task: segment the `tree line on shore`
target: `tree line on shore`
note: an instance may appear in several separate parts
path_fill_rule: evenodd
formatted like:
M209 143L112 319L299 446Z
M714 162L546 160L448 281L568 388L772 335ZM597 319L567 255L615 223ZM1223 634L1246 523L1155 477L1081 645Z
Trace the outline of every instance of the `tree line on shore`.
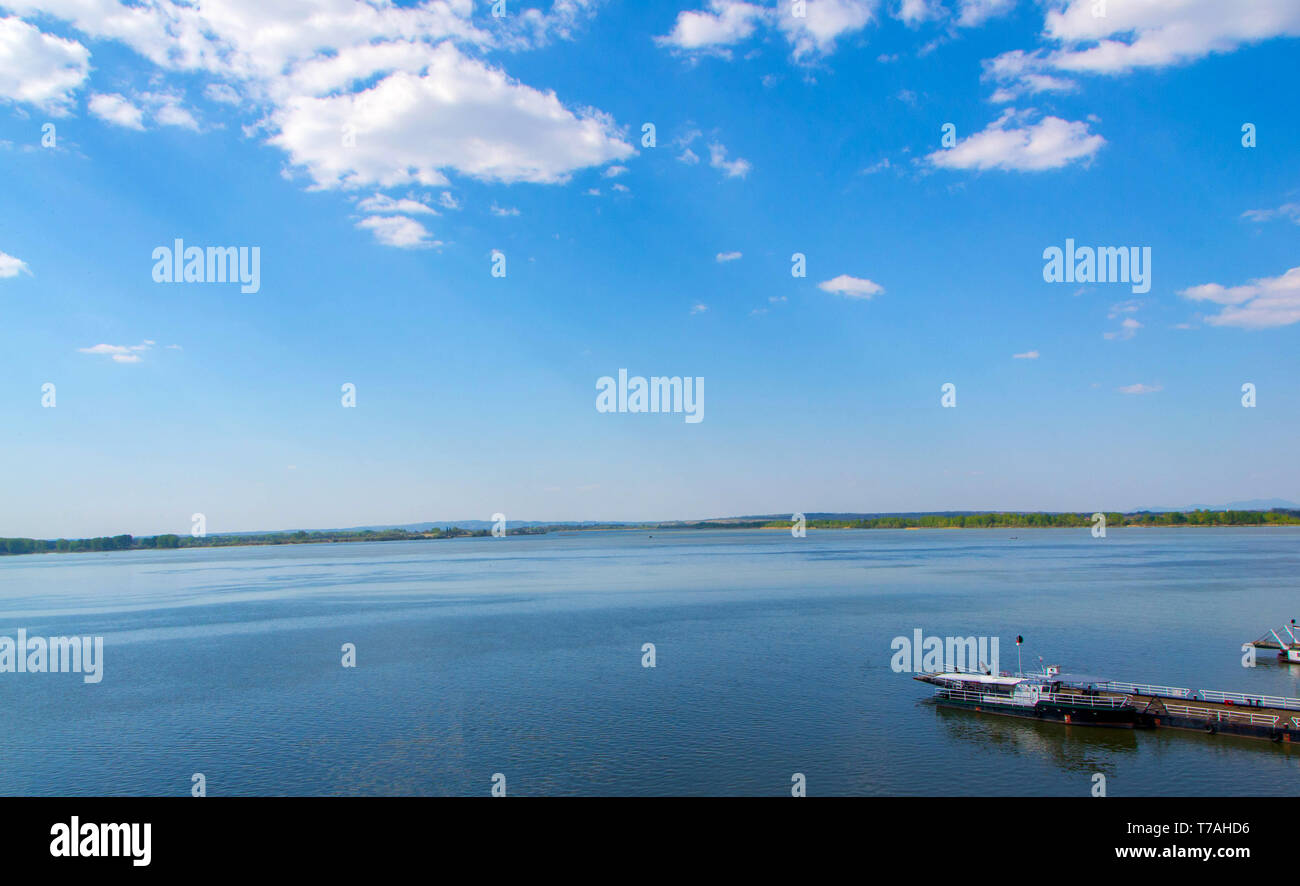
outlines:
M420 532L401 529L343 531L302 531L272 533L211 535L200 537L173 534L139 537L128 535L75 539L0 538L0 555L43 553L70 553L230 546L413 540L420 539L488 536L490 530L472 530L448 527ZM540 531L532 526L509 531L508 534L536 534Z
M452 526L422 532L402 529L225 534L200 537L172 534L138 537L130 535L76 539L0 538L0 555L43 553L67 553L255 545L389 541L489 536L489 529L469 530ZM834 529L985 528L1077 528L1093 526L1093 513L990 512L986 513L898 515L877 517L812 519L806 521L807 528ZM1300 510L1274 509L1266 511L1221 510L1170 512L1105 513L1106 527L1221 526L1255 526L1300 525ZM747 521L711 521L634 524L602 524L530 526L507 530L509 535L543 534L553 530L644 529L650 530L752 528L790 528L790 521L751 520Z

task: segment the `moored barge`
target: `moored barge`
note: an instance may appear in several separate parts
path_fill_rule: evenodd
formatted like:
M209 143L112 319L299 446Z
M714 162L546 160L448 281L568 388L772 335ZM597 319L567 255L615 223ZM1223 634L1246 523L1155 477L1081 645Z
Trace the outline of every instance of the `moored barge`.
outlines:
M916 679L936 686L934 701L939 705L989 713L1081 725L1139 728L1168 728L1269 740L1280 743L1300 742L1300 699L1285 697L1111 681L1098 681L1061 675L1057 667L1049 667L1043 674L1028 675L946 672L916 674Z
M1044 674L1016 676L958 672L928 673L917 675L915 679L937 686L933 700L936 704L988 713L1073 724L1127 728L1141 728L1155 725L1150 716L1140 711L1129 699L1098 691L1088 684L1062 675L1057 668L1049 668Z

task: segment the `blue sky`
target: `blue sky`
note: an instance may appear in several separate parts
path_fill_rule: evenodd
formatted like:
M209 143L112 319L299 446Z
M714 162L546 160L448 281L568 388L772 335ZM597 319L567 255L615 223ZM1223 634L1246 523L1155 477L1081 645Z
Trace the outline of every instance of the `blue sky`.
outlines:
M787 2L509 2L501 19L487 2L365 3L319 0L311 17L289 0L228 0L181 8L166 0L0 0L0 399L7 469L0 483L0 534L48 537L188 530L192 513L205 513L209 532L463 519L670 519L773 512L1001 509L1097 510L1300 495L1295 449L1300 410L1300 218L1300 123L1296 95L1300 0L1231 4L1163 0L1083 2L809 0L801 18ZM619 372L705 378L705 419L596 411L596 379ZM260 291L219 283L155 283L152 252L180 237L189 245L259 247ZM1045 283L1043 251L1076 244L1152 249L1150 291L1119 283ZM939 405L944 383L956 385L957 408ZM491 276L493 250L506 255L506 277ZM356 384L357 407L341 406L342 384ZM791 276L793 253L807 256L807 277ZM1240 404L1246 382L1257 386L1257 407ZM43 384L55 384L56 407L42 407Z

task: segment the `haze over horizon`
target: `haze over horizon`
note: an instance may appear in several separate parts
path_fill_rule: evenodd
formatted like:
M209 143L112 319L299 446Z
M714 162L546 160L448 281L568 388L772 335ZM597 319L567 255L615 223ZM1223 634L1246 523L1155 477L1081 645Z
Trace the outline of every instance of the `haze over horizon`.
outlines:
M1300 118L1293 99L1300 1L1111 3L1099 18L1092 0L810 0L801 20L782 2L512 2L501 20L484 3L320 0L309 25L289 0L226 0L220 9L154 0L0 0L0 306L5 314L0 403L8 468L0 482L0 536L47 538L188 532L192 513L205 514L208 533L423 523L431 513L563 522L696 519L683 514L857 512L1130 510L1145 503L1300 499L1300 174ZM703 378L702 422L676 413L598 412L598 379L628 374ZM180 239L190 246L258 248L258 284L159 282L158 252ZM1046 250L1149 248L1144 281L1047 283Z

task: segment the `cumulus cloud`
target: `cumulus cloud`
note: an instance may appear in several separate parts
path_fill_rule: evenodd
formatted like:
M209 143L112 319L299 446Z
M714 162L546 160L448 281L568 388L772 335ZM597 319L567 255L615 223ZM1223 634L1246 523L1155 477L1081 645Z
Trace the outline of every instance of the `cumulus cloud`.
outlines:
M595 0L553 0L548 11L524 9L501 21L478 15L471 0L432 0L416 5L348 0L313 0L309 16L295 0L223 0L219 3L181 3L170 0L5 0L5 7L23 16L46 16L65 22L92 39L121 42L165 72L210 78L205 94L213 101L244 104L264 113L258 125L248 128L288 154L290 164L319 188L445 187L452 172L492 182L562 183L577 170L621 160L636 153L610 117L596 109L566 106L554 92L529 87L471 52L481 49L521 50L566 38L594 10ZM86 52L76 44L52 38L45 51L72 59L61 86L36 88L30 71L21 78L29 100L57 101L84 78ZM149 100L112 94L97 101L91 112L120 125L141 128ZM163 102L151 111L158 124L196 128L195 116L176 102ZM23 21L4 19L6 39L22 30L23 40L41 39ZM0 61L0 91L4 91L6 64ZM342 137L347 125L356 139ZM481 30L474 21L494 23Z
M418 249L442 246L441 241L433 240L429 231L419 222L407 216L396 215L394 216L370 216L356 223L357 228L370 230L378 242L385 245L406 249Z
M16 277L20 273L31 274L30 268L25 262L11 255L0 251L0 279Z
M1071 163L1090 160L1106 142L1102 136L1090 132L1087 123L1067 121L1053 116L1044 117L1036 123L1023 122L1031 112L1019 114L1013 109L1009 109L982 131L958 142L954 147L935 151L926 158L933 166L951 169L999 169L1007 171L1040 171L1060 168Z
M105 121L121 127L139 130L143 130L143 110L120 94L92 94L88 104L90 112Z
M1014 8L1016 0L961 0L958 12L957 25L961 27L976 27L983 24L989 19L1006 14Z
M739 0L710 0L705 10L688 10L680 12L670 33L655 38L656 44L677 52L692 54L708 53L729 56L731 47L750 39L760 29L778 32L787 40L793 60L810 61L833 52L840 37L862 30L873 20L879 0L806 0L805 15L799 18L791 14L787 0L778 0L765 4L752 3ZM933 5L932 0L903 0L896 13L900 16L918 14L921 9L929 10Z
M882 286L868 279L843 274L818 284L818 288L826 292L851 298L867 300L885 291Z
M767 20L771 13L770 9L762 6L737 0L710 0L707 11L686 10L679 13L672 31L667 35L655 37L655 42L660 45L683 51L714 50L740 42L752 36L759 24Z
M751 165L749 161L742 158L727 160L727 149L722 144L715 142L709 145L710 157L710 166L723 171L728 178L738 177L743 179L751 170Z
M1047 8L1042 35L1050 45L1027 54L1020 49L1007 54L1016 58L1001 71L1004 79L1016 81L1043 73L1117 75L1140 69L1160 68L1192 62L1213 53L1225 52L1276 37L1300 35L1300 5L1292 0L1254 0L1248 3L1225 3L1220 0L1146 0L1107 3L1105 16L1094 15L1095 0L1070 0ZM1023 81L1010 89L1023 88Z
M0 18L0 99L29 104L53 116L65 116L68 112L75 93L89 76L90 51L79 42L44 33L34 26L13 16Z
M443 171L450 169L489 182L565 183L574 170L628 157L634 149L620 138L609 116L595 111L573 112L564 107L553 92L542 92L514 81L500 70L465 55L448 42L431 50L431 60L423 73L396 72L363 92L312 96L295 96L285 101L271 116L278 131L269 141L285 150L294 166L304 169L317 187L401 186L406 185L442 186L449 183ZM340 138L340 132L354 134L353 140Z
M1226 287L1217 283L1200 284L1180 291L1179 295L1195 301L1202 301L1223 306L1219 313L1205 318L1209 325L1256 329L1285 326L1300 321L1300 267L1295 267L1276 277L1255 279L1244 285Z

